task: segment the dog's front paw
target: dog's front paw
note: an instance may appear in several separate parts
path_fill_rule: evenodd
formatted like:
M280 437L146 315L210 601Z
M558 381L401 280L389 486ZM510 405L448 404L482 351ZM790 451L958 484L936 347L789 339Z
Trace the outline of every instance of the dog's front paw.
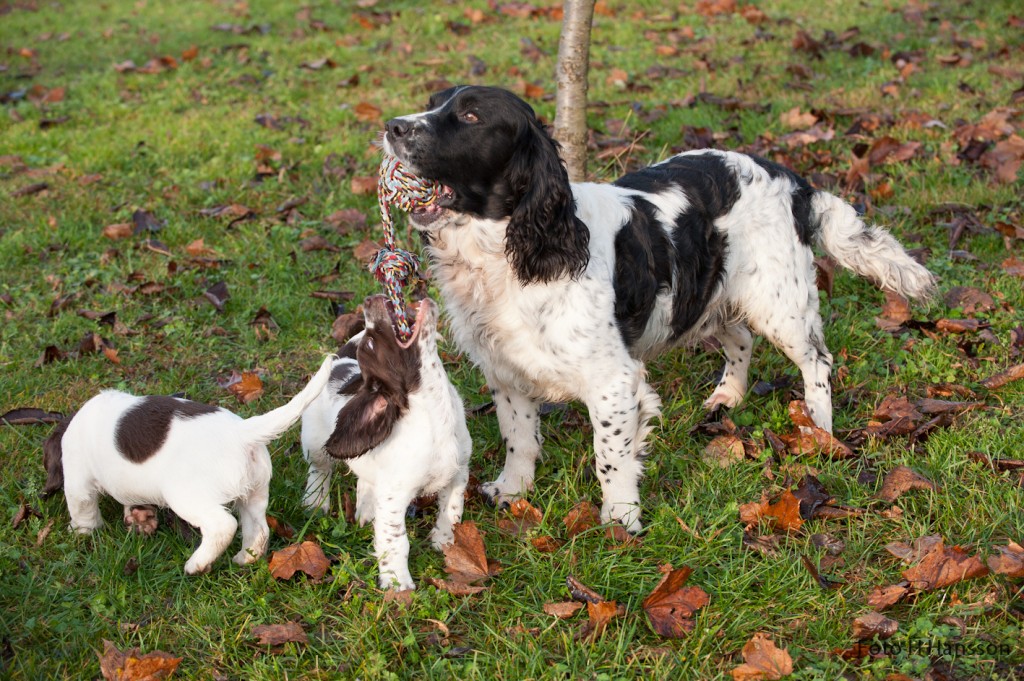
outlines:
M194 557L192 557L186 562L184 570L186 574L191 575L203 574L209 572L211 567L211 563L203 563Z
M434 549L438 551L442 551L444 547L453 543L454 541L454 534L451 528L442 529L435 527L430 533L429 538Z
M416 586L410 575L400 576L393 573L380 573L378 580L380 588L384 590L405 591L415 590Z
M260 556L246 549L242 549L232 557L233 562L240 566L251 564L259 560Z
M508 509L514 501L522 498L532 487L532 482L525 480L520 480L510 484L504 480L502 475L497 481L479 484L478 490L489 505L499 509Z
M724 385L716 388L703 405L704 409L708 411L714 411L720 407L724 407L730 409L739 405L743 399L743 395L739 391L728 385Z
M638 503L629 503L617 502L615 503L605 503L602 508L601 513L601 519L602 523L608 523L615 522L619 523L631 534L635 535L642 531L643 526L640 520L640 508Z

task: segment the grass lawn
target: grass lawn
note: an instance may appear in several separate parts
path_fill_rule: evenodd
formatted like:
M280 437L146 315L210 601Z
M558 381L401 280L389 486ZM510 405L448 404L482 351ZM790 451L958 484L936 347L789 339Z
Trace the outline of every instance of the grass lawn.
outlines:
M740 149L776 159L849 200L923 254L941 282L938 297L900 317L870 284L839 271L821 307L835 362L836 434L855 446L845 460L772 447L773 436L793 432L787 408L800 394L797 369L765 343L757 347L748 399L729 415L747 455L723 467L705 455L713 430L701 408L722 362L716 352L682 348L650 363L651 380L665 403L642 488L646 533L627 547L596 528L568 538L564 517L580 501L601 501L592 467L591 430L579 404L553 408L544 418L545 454L531 498L544 520L522 537L498 527L509 515L471 498L465 516L484 532L487 555L505 567L479 596L456 596L422 582L445 577L443 557L428 548L432 510L410 519L413 576L422 584L407 604L388 600L376 587L370 532L337 515L308 517L299 506L305 473L296 428L272 445L271 515L321 546L332 562L324 580L276 580L264 561L242 569L223 556L208 575L188 579L182 569L195 539L166 526L150 539L126 533L112 499L102 505L108 524L89 538L71 534L62 495L42 502L42 446L51 425L0 425L0 677L21 679L98 678L104 644L181 656L180 679L449 678L512 679L731 678L745 644L759 631L790 653L797 679L1024 679L1021 581L995 573L913 593L884 612L899 624L893 638L865 641L888 654L855 655L853 621L873 611L867 600L875 587L897 584L908 567L884 547L935 534L982 562L1024 535L1020 466L1024 436L1024 380L987 388L984 380L1024 360L1024 201L1015 164L1024 152L1022 10L1012 0L836 3L782 0L738 7L728 0L676 3L606 0L595 17L590 80L591 175L599 181L696 145ZM251 415L283 404L333 348L332 322L378 288L364 263L365 239L380 239L373 184L378 157L371 144L389 117L420 110L431 92L452 83L498 84L522 94L550 122L559 27L556 3L359 1L309 3L0 0L0 414L24 406L68 414L101 388L187 396ZM449 342L443 358L469 409L476 479L497 476L505 453L480 373ZM666 564L693 568L689 581L711 597L684 639L664 639L652 629L642 607ZM811 519L789 532L768 520L741 522L741 506L793 490L810 473L852 517ZM626 608L597 639L578 637L587 609L564 621L543 613L544 604L569 600L569 575ZM980 403L944 417L910 416L916 435L891 433L886 396ZM886 474L906 465L936 485L879 500ZM256 641L254 626L299 623L309 640L271 648ZM257 372L265 394L245 406L221 385L234 372ZM353 490L352 478L340 475L331 494L335 510ZM540 552L530 540L547 536L568 540L553 552ZM840 585L823 589L806 564ZM271 552L294 541L275 535Z

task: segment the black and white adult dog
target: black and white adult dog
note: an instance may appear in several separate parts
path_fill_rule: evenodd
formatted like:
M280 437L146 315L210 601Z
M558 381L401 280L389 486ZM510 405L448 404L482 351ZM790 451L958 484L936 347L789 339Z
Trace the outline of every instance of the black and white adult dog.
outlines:
M329 485L336 460L343 459L357 477L355 517L359 523L373 522L374 550L379 566L379 583L382 588L414 589L415 585L408 567L409 541L404 520L408 506L418 495L438 494L438 516L429 539L437 550L453 541L453 525L461 521L472 446L461 399L449 381L437 351L438 306L431 299L420 301L412 336L404 343L397 338L384 296L371 296L364 301L365 330L346 344L335 361L330 383L303 415L301 442L309 467L304 504L308 509L329 510Z
M267 445L298 420L305 408L320 394L330 377L333 355L328 357L306 386L284 406L246 420L225 409L167 396L137 396L109 389L88 400L74 416L62 422L44 443L44 465L48 476L42 493L47 496L63 489L71 519L71 529L86 534L103 525L98 502L99 494L108 494L124 505L124 521L132 525L138 520L132 506L153 504L170 508L176 515L201 531L202 541L183 568L187 574L205 573L233 540L239 523L224 506L234 503L240 515L243 548L232 559L239 565L254 562L264 554L270 534L266 518L272 465Z
M712 335L720 341L726 358L722 379L704 405L735 407L746 393L753 332L765 337L801 368L808 411L818 426L831 430L832 412L829 378L832 360L823 338L811 245L817 243L841 264L886 289L917 299L933 289L933 277L883 229L863 224L852 207L771 161L738 153L709 150L686 152L607 184L570 184L555 143L523 100L498 88L463 86L433 95L427 111L388 120L384 146L415 174L444 185L442 201L411 213L412 224L425 235L434 279L445 300L456 340L481 368L493 392L507 456L503 472L482 490L499 503L531 489L541 442L537 426L540 401L584 400L593 423L597 471L603 492L602 520L620 520L631 532L640 529L638 485L650 419L659 414L660 399L646 382L642 360L666 349Z

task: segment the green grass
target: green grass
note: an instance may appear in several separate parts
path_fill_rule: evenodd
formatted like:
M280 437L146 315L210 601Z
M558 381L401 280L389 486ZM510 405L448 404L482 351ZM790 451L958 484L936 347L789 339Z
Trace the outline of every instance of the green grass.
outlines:
M285 402L334 343L329 334L336 310L310 293L319 289L352 291L357 302L377 286L350 248L377 231L374 197L352 195L350 178L374 173L377 158L369 148L382 123L358 120L355 105L370 102L388 117L420 109L436 81L540 86L551 95L559 24L549 18L508 16L479 0L462 3L313 3L309 13L329 29L318 30L287 2L0 2L0 154L21 158L0 167L0 411L25 405L68 413L101 388L188 395L251 415ZM640 546L621 550L599 532L582 534L551 555L497 531L501 514L473 500L465 514L486 532L487 553L506 567L484 594L463 599L423 586L408 607L385 602L376 588L370 532L334 517L306 517L299 504L305 472L294 431L274 444L270 512L318 541L334 562L324 583L274 581L265 562L241 569L223 557L210 575L187 579L181 570L191 543L166 528L148 540L124 533L113 501L103 504L108 525L90 538L70 534L62 498L39 502L46 426L0 427L0 518L10 519L25 501L41 512L17 528L0 522L0 676L20 679L97 677L103 642L182 655L181 678L728 678L744 643L761 630L793 655L797 679L882 678L898 671L920 679L937 660L906 652L857 664L839 658L871 587L898 581L902 567L882 547L934 532L985 557L1008 539L1024 540L1020 480L1010 473L997 475L966 456L969 451L1021 459L1024 384L981 394L987 409L967 413L911 450L904 439L866 442L851 462L769 455L720 470L701 461L707 437L690 433L720 361L714 354L682 349L650 363L650 377L665 402L642 490L647 531ZM625 119L644 147L626 159L590 162L591 174L601 181L682 148L683 126L708 126L729 147L766 151L764 140L787 134L778 115L794 107L823 113L835 139L790 151L788 159L799 172L845 175L853 147L874 137L843 135L861 111L891 114L896 124L874 132L923 143L920 159L877 167L868 188L887 178L895 193L871 201L870 216L902 236L919 235L944 291L956 285L978 286L998 298L998 309L984 315L1000 344L915 331L894 338L877 330L882 294L848 274L837 274L833 298L821 300L828 344L836 358L836 429L864 427L885 394L923 397L928 386L947 381L969 386L1022 358L1009 344L1024 305L1021 282L999 266L1011 254L995 232L967 233L959 245L979 258L971 263L951 258L940 203L966 203L987 227L1000 220L1021 224L1021 182L1002 186L976 164L950 164L958 149L953 130L1011 102L1019 81L989 67L1023 71L1015 2L935 2L916 24L899 3L782 1L761 4L769 20L758 29L736 14L709 18L670 2L613 2L594 21L589 124L599 134ZM968 640L1008 646L1012 654L952 659L962 678L1007 678L1023 673L1021 609L1012 584L993 576L920 595L887 611L900 625L899 637L951 642L962 619ZM791 486L785 470L811 465L839 503L872 511L845 521L810 521L804 534L781 538L775 556L743 549L738 506ZM562 519L573 503L600 498L590 467L589 430L563 425L559 410L544 418L545 452L532 501L546 513L538 534L564 535ZM665 562L694 568L690 580L712 596L688 639L670 642L652 633L640 608ZM542 604L566 599L568 574L628 608L596 643L573 639L585 615L561 622L542 614ZM940 492L911 492L897 501L903 516L883 519L874 496L880 484L857 477L907 464L942 486ZM755 433L788 431L787 390L747 400L731 417ZM473 473L482 481L498 474L503 455L494 415L472 417ZM99 234L141 208L166 222L154 236L168 246L171 258L145 249L140 236L111 242ZM827 531L847 544L838 561L821 571L846 582L837 590L821 591L800 561L825 556L808 537ZM254 642L253 625L301 621L311 641L273 654ZM35 367L46 345L72 350L93 331L117 348L120 365L93 354ZM444 577L442 560L427 544L430 518L411 522L413 576ZM233 371L263 369L266 395L241 407L215 380ZM840 33L855 25L861 33L818 59L791 48L796 31ZM483 403L481 375L449 344L448 370L470 408ZM758 345L752 380L797 374L794 366L767 344ZM888 52L921 50L920 68L889 98L880 89L899 76ZM347 207L366 212L372 229L340 236L323 219ZM166 54L178 59L178 68L157 74L119 73L113 66L130 59L139 67ZM233 226L198 211L233 202L258 214ZM258 144L280 153L276 175L256 182ZM675 57L655 53L670 29L693 29ZM915 320L962 316L940 299L914 309ZM264 305L281 329L261 341L249 323ZM195 267L184 248L201 237L219 266ZM701 92L767 106L733 111L699 100ZM201 295L222 280L232 296L220 314ZM21 90L65 87L62 101L38 105ZM318 233L342 250L302 252L297 242ZM901 123L911 112L923 112L944 125L918 129ZM80 316L78 310L117 313L117 330ZM942 67L936 59L956 52L972 54L968 67ZM806 90L793 86L792 63L813 69ZM843 49L860 40L877 48L872 56L852 57ZM289 222L276 208L298 196L306 199ZM606 81L612 68L630 75L625 91ZM255 123L261 113L289 122L279 131ZM14 192L38 181L50 185L43 193L14 197ZM484 76L470 76L469 54L488 64ZM125 290L145 282L164 285L151 296ZM301 65L327 56L338 66L311 71ZM336 507L353 482L343 475L333 492ZM543 51L534 63L521 50L526 37ZM53 315L53 300L75 292L79 297ZM219 23L258 30L239 34L210 29ZM553 99L530 102L550 121ZM984 47L957 46L955 39L984 39ZM485 21L473 24L466 8L480 9ZM37 546L37 534L52 521L52 532ZM42 130L41 119L68 119Z

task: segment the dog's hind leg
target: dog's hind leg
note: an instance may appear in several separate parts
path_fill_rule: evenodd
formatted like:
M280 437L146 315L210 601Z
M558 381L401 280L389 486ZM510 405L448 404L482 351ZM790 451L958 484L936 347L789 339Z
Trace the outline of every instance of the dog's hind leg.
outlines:
M743 322L722 327L716 335L722 347L726 360L720 381L711 395L704 403L704 408L712 412L719 407L733 408L741 403L746 393L752 348L752 334Z
M320 510L325 513L330 513L330 487L333 470L332 462L317 458L307 457L309 461L309 466L306 486L302 501L303 507L308 511ZM321 456L326 458L326 453Z
M200 530L202 537L200 545L185 564L185 573L191 575L207 572L215 560L223 553L234 538L238 523L233 515L221 505L208 502L199 503L194 497L186 500L169 498L167 501L170 508L182 519Z
M232 558L236 564L243 565L255 562L266 552L269 538L269 528L266 517L266 511L269 499L268 488L264 485L250 493L248 497L237 502L242 533L242 549Z
M534 480L536 461L541 451L541 438L539 430L539 404L514 389L501 387L489 379L501 434L506 450L506 458L504 468L496 480L480 485L481 492L497 507L505 506L532 489Z
M751 326L785 354L801 371L804 384L804 393L809 415L816 425L831 433L832 428L832 409L830 376L833 359L824 342L822 323L818 308L817 290L811 285L809 294L804 305L797 304L781 305L773 309L772 314L765 319L750 319ZM801 300L795 296L787 298L785 292L779 300Z

